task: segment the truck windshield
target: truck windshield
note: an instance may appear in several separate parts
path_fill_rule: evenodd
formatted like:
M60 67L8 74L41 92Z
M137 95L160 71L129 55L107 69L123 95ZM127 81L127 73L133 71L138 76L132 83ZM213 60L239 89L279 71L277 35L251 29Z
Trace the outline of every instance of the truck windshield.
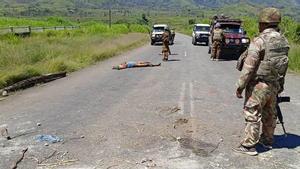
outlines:
M241 25L222 25L221 28L226 33L243 33L243 31L241 27L239 26Z
M164 32L164 29L166 28L162 27L153 27L153 32Z
M206 26L195 26L194 29L194 31L200 31L205 32L209 32L210 28Z

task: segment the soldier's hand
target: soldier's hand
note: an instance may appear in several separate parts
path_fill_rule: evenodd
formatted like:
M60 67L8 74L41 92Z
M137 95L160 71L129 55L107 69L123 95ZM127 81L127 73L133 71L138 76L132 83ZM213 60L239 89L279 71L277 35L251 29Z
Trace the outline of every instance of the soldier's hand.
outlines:
M236 93L236 97L239 98L243 98L242 94L243 90L239 88L237 88Z

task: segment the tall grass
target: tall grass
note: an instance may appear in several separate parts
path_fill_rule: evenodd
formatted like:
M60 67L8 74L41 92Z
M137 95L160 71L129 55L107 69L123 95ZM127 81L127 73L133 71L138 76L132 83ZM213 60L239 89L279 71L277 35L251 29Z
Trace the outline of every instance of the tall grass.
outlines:
M48 31L41 33L33 33L31 37L23 38L8 34L9 35L0 36L0 89L18 81L34 76L46 73L65 71L71 72L83 68L96 62L113 56L122 52L144 44L148 37L143 33L147 31L147 27L136 25L119 24L113 25L111 29L107 24L96 23L96 24L85 25L81 29L75 30L53 31ZM142 32L140 33L133 33L135 32Z

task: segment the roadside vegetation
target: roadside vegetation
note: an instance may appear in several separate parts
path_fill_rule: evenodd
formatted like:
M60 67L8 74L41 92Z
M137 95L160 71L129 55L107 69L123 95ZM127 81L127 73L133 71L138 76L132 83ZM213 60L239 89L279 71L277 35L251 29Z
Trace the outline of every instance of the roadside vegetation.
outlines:
M30 19L26 18L18 18L4 17L0 17L0 28L3 28L11 26L37 26L41 27L54 26L75 26L79 24L73 21L67 20L63 18L59 17L52 17L41 19L34 18Z
M147 37L148 30L146 26L135 24L113 24L111 28L106 24L95 22L88 22L80 24L81 28L76 30L52 31L48 31L41 33L32 33L31 37L23 38L9 34L0 36L0 88L10 85L18 81L31 77L47 73L51 73L64 71L71 72L80 69L104 59L111 57L144 44L148 40ZM45 24L53 26L57 24L57 22L39 21L8 19L9 25L12 23L20 23L20 25L25 25L32 24L36 26L41 26ZM62 25L68 25L72 22L63 22Z

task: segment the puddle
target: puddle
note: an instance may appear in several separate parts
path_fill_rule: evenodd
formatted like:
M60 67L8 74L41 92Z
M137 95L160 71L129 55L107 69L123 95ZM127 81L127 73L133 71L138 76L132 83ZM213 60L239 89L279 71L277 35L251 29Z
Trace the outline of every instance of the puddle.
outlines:
M178 140L182 148L187 149L192 151L195 155L203 157L206 157L210 156L211 152L212 154L215 149L216 151L217 145L212 144L197 140L195 140L191 138L182 138Z

